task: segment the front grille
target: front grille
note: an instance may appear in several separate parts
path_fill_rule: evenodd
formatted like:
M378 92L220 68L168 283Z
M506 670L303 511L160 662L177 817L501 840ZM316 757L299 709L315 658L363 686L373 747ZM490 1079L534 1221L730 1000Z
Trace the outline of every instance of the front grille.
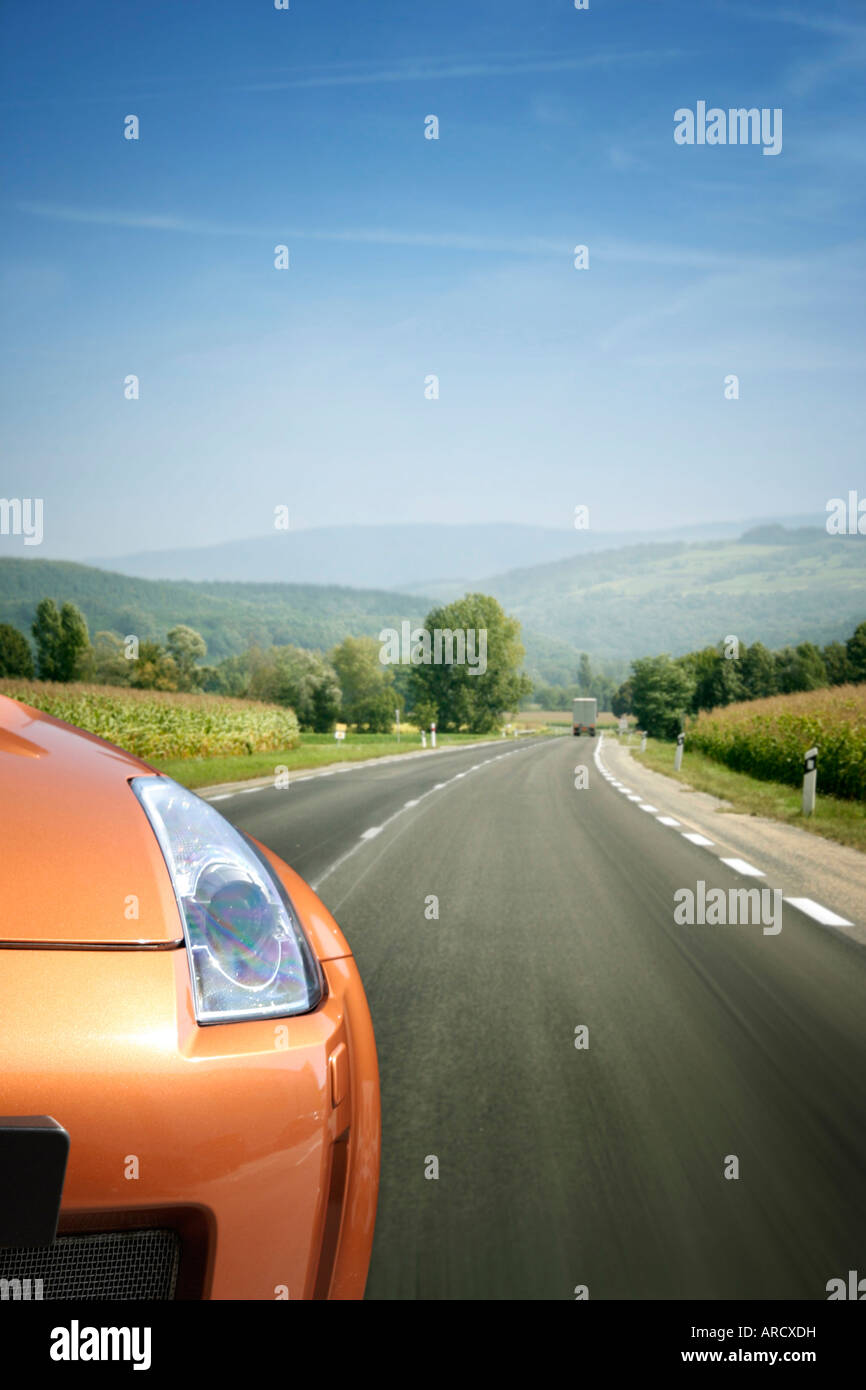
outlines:
M147 1229L131 1231L60 1235L50 1247L38 1248L0 1247L0 1298L41 1298L45 1300L171 1300L174 1296L180 1257L180 1239L176 1232L168 1229Z

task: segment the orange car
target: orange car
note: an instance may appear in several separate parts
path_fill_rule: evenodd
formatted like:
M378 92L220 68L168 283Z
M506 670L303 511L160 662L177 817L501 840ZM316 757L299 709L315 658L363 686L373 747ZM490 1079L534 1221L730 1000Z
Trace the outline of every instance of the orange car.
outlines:
M311 889L277 857L230 825L215 808L117 747L0 695L0 1285L3 1297L115 1299L359 1299L363 1295L372 1244L379 1174L380 1114L378 1071L370 1014L355 961L338 926Z

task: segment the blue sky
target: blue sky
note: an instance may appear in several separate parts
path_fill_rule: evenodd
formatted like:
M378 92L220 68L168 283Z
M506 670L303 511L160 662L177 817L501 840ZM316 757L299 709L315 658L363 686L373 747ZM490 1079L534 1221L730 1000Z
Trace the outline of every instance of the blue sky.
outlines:
M866 19L862 5L592 0L584 13L565 0L478 0L425 5L393 0L293 0L288 13L263 0L41 6L9 0L0 12L3 178L0 266L4 303L0 496L45 498L45 556L111 555L268 533L275 505L288 505L293 526L392 521L524 521L567 528L579 503L599 529L639 529L774 513L823 512L828 498L863 488L863 89ZM755 146L676 146L674 110L697 104L783 108L783 152L771 158ZM291 269L273 269L276 244L290 246ZM575 244L590 246L590 269L573 269ZM123 399L126 374L140 376L140 400ZM140 117L140 140L123 139L124 116ZM726 374L740 376L740 400L724 400ZM424 399L425 376L439 376L440 399ZM439 141L423 138L428 114L440 119Z

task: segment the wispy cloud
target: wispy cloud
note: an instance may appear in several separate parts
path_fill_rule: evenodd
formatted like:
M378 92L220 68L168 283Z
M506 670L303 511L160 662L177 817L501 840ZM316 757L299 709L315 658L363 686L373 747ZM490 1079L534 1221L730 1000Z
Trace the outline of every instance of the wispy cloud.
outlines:
M579 57L513 55L493 61L488 57L460 61L431 59L405 60L395 65L364 70L322 70L293 73L277 80L239 84L235 91L261 92L322 87L439 81L472 78L505 77L563 72L679 60L689 55L683 49L672 49L623 51L612 49Z
M730 11L748 19L802 29L838 42L830 43L823 52L812 53L796 63L789 73L787 81L788 88L796 95L804 96L815 89L848 74L856 74L866 67L866 23L822 12L814 8L807 12L800 9L787 8L770 10L762 6L747 8L738 6Z
M121 211L113 209L79 208L68 205L26 199L17 201L14 205L16 211L55 221L141 230L168 231L199 235L224 236L261 236L264 229L212 222L208 220L171 215Z
M80 207L21 199L13 205L21 213L55 221L135 230L175 232L189 235L272 239L277 242L311 241L425 248L546 258L570 258L578 235L505 238L494 236L375 227L336 228L327 230L286 226L275 219L268 224L252 225L230 224L180 215L156 214ZM765 257L704 250L678 245L665 245L609 239L594 239L590 253L597 262L645 264L680 269L711 270L738 269L782 264L778 257Z
M808 13L790 9L766 12L767 17L789 24L822 32L832 36L863 38L866 34L866 25L813 11Z
M678 46L659 49L620 50L613 47L574 58L555 51L495 52L396 59L386 64L369 59L290 67L267 67L244 73L208 69L204 65L187 72L109 73L95 89L92 85L74 95L76 101L84 104L114 102L121 96L150 101L173 100L178 89L204 95L208 90L224 94L250 94L313 89L505 78L633 67L681 61L694 55ZM40 92L11 100L0 98L0 108L11 105L24 108L68 101L71 93L66 90Z

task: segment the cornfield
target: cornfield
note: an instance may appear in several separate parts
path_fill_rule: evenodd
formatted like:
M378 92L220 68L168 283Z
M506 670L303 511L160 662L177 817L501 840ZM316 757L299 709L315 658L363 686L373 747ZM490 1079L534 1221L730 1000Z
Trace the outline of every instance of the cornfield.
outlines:
M813 746L818 746L818 792L849 799L866 800L866 682L743 702L701 714L687 732L687 745L730 767L759 779L797 785L802 782L804 753Z
M164 760L259 752L296 747L300 742L298 722L293 710L274 705L213 695L182 694L82 684L29 681L10 678L0 680L0 692L64 721L95 734L147 761L159 762Z

